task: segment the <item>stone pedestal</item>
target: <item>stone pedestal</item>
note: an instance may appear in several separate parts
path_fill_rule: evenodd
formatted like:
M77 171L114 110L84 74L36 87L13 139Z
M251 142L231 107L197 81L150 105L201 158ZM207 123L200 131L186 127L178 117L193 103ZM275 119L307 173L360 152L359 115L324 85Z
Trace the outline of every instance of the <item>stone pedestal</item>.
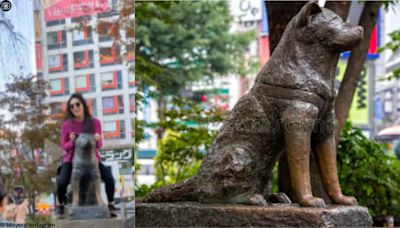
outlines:
M348 206L330 205L326 208L316 208L300 207L296 204L284 205L286 204L277 204L270 206L227 205L203 204L192 202L186 202L182 203L151 203L147 204L141 203L136 204L136 227L237 227L372 227L372 219L368 212L367 208L358 206Z
M78 207L71 207L67 209L67 219L74 220L91 219L104 218L108 218L110 217L108 207L106 206L80 206Z
M117 218L96 219L92 219L88 220L89 219L81 220L74 220L64 219L56 220L56 228L133 228L135 223L134 216L135 218L134 213L129 213L126 219L125 219L120 216L116 217Z

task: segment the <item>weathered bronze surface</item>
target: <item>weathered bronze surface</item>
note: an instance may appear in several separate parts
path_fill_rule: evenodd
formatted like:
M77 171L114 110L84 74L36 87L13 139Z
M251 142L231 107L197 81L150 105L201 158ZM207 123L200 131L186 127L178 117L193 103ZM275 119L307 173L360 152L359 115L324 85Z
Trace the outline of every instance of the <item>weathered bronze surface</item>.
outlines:
M153 191L143 202L199 201L206 203L235 203L265 205L267 196L264 192L265 184L271 179L273 166L284 150L287 152L291 181L296 201L303 206L322 207L326 205L323 199L314 197L311 190L310 175L310 150L316 150L324 186L333 203L349 205L358 204L355 198L342 195L338 179L336 164L336 151L334 139L335 124L334 103L336 92L334 87L336 66L341 52L352 49L363 36L363 27L348 24L342 21L340 17L328 9L320 8L314 1L306 4L288 25L276 49L268 62L260 71L250 92L239 100L224 123L210 150L203 160L202 166L198 174L185 182L169 186Z
M73 190L72 199L72 206L75 207L85 205L98 205L102 204L101 196L100 191L100 176L99 165L95 155L96 145L95 137L91 134L81 133L77 138L75 142L75 148L74 153L73 166L71 178L71 186Z

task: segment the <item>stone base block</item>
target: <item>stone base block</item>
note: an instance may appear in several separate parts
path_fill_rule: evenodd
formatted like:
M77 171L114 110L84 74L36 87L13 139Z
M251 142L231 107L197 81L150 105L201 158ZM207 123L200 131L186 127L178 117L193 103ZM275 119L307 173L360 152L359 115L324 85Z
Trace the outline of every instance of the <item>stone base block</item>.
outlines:
M318 208L300 207L296 204L276 204L269 206L227 205L203 204L192 202L186 202L182 203L151 203L147 204L141 203L136 203L136 227L372 227L372 219L368 212L367 208L358 206L350 206L330 205L325 208Z
M132 213L128 214L126 219L124 219L119 216L115 218L98 219L82 220L72 220L64 219L56 220L56 228L133 228L135 220L134 219L134 214Z
M67 218L71 220L94 219L99 218L109 218L110 216L109 211L107 206L80 206L78 207L72 207L68 208Z

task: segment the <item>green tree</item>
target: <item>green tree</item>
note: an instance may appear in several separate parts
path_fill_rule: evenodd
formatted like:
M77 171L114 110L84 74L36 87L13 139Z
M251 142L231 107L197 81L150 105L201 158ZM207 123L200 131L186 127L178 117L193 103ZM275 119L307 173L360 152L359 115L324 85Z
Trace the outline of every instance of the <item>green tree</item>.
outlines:
M166 95L176 94L190 82L207 77L212 78L218 75L223 75L229 72L234 72L243 66L243 53L245 48L254 37L252 33L233 34L229 33L231 19L227 2L221 1L199 1L193 2L182 1L178 2L143 2L137 3L136 12L137 16L136 25L136 48L138 80L139 86L146 84L155 86L157 91L161 96Z
M389 34L389 36L391 40L382 47L380 48L379 49L380 52L384 50L390 50L394 52L398 51L400 48L400 30L395 30ZM400 77L400 67L399 67L392 70L392 74L386 77L385 79L390 80L395 79L399 79Z
M162 110L164 116L164 120L153 124L146 123L145 126L155 129L165 129L164 137L158 141L158 148L156 158L155 156L156 183L151 186L143 185L135 185L135 197L143 197L155 188L187 179L196 174L201 165L201 161L205 152L209 149L216 134L216 130L210 129L210 125L221 123L226 116L227 112L218 108L205 109L203 105L187 99L176 97L170 103L172 108Z
M14 184L22 184L28 193L29 202L33 209L35 208L35 200L38 193L43 192L53 192L53 186L50 177L54 176L56 164L51 164L47 167L45 172L38 171L38 165L35 160L34 149L44 149L44 143L46 138L58 142L60 123L52 121L49 115L49 106L45 103L46 93L49 87L48 82L35 76L24 77L22 76L13 76L13 80L5 86L5 91L0 92L0 107L8 111L10 118L2 122L2 135L1 139L7 142L7 150L10 151L23 147L27 147L30 153L22 156L21 152L12 158L9 164L10 171L17 169L21 172L21 176L15 180Z
M200 147L204 147L211 138L211 132L200 126L194 127L185 126L182 121L178 123L175 119L189 119L195 116L199 117L205 114L201 107L180 99L180 105L174 102L179 108L185 103L194 109L175 111L166 109L167 95L179 95L180 91L194 81L206 78L210 79L232 72L237 72L242 75L244 70L249 69L252 64L244 61L244 52L250 41L255 39L255 34L251 32L236 34L229 33L231 19L227 2L203 1L190 2L182 1L179 2L137 2L136 7L136 78L137 82L136 104L137 110L141 109L144 96L150 96L158 99L158 110L159 122L151 125L140 120L135 119L135 140L136 146L143 137L143 128L149 126L156 130L158 134L157 174L161 183L165 183L168 179L173 182L183 179L193 174L196 169L184 162L190 161L197 164L201 157ZM138 186L137 197L151 188ZM202 116L203 120L219 114L209 114L209 117ZM164 132L169 132L168 137L161 139ZM151 90L147 90L145 95L145 88L154 88ZM201 123L200 119L194 121Z
M225 112L216 108L205 110L203 106L196 103L190 100L180 98L176 98L171 102L173 109L163 109L165 119L151 126L157 129L163 129L167 132L162 139L158 141L158 152L155 158L156 173L157 181L156 185L162 185L179 182L192 176L197 172L200 167L203 154L209 149L216 132L210 129L210 124L222 122Z

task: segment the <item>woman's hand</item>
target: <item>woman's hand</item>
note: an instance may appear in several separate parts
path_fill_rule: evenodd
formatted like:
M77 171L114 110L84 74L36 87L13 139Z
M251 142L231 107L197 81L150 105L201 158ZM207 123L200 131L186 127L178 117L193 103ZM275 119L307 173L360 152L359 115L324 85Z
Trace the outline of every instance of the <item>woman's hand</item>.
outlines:
M29 203L27 199L25 199L22 204L18 205L17 208L18 208L17 210L15 222L19 224L24 224L25 222L25 221L27 210Z
M71 132L69 136L71 141L73 141L77 138L77 134L75 132Z
M96 141L99 141L101 138L101 136L97 133L96 132L94 136Z
M17 207L15 204L9 204L11 205L7 205L6 207L3 215L4 219L8 220L9 221L15 222L18 208Z

